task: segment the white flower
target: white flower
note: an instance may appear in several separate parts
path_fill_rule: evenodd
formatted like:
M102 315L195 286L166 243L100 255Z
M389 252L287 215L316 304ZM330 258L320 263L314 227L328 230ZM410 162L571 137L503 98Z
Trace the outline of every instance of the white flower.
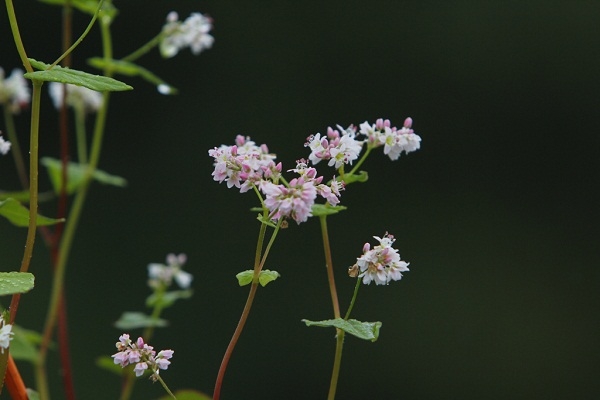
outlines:
M7 154L11 147L11 143L9 141L5 141L0 135L0 154L4 155Z
M378 119L375 124L372 125L367 122L360 124L360 134L367 136L367 140L370 145L374 147L384 146L384 154L388 155L391 160L397 160L400 156L402 152L408 153L418 150L420 147L421 138L411 129L412 123L412 118L408 117L404 122L403 128L399 129L392 127L389 120Z
M8 78L4 79L5 74L3 69L0 67L0 104L8 106L11 113L15 114L28 105L30 101L30 91L28 82L23 76L23 71L19 69L14 69Z
M322 137L320 133L309 137L308 142L304 145L312 149L308 159L315 165L322 160L329 160L328 165L333 166L337 169L344 164L350 164L357 159L362 149L363 142L356 140L355 137L356 129L352 126L345 129L338 125L336 130L328 127L327 135Z
M67 84L66 104L77 109L81 109L86 112L96 112L101 107L103 98L101 93L82 86ZM62 109L64 84L57 82L51 82L49 85L49 93L56 109L58 110Z
M363 246L363 255L358 258L354 268L358 267L360 271L359 277L363 279L363 284L369 284L373 281L378 285L387 285L392 280L396 281L402 278L401 272L409 271L408 267L409 263L400 260L400 256L397 249L391 248L395 240L392 235L386 233L382 238L374 236L380 243L371 250L369 242Z
M11 341L14 334L12 331L12 325L10 324L6 324L3 317L0 317L0 351L4 354L4 350L9 348L10 342Z
M211 48L214 42L214 38L209 32L212 28L212 19L200 13L193 13L183 22L179 21L177 13L173 11L168 14L166 23L163 27L163 37L159 45L162 56L168 58L175 56L180 50L189 47L194 55L200 54L203 50Z
M161 285L169 287L174 279L182 289L186 289L190 287L193 277L190 273L183 271L182 267L187 260L186 254L181 254L177 255L173 254L169 254L166 259L167 265L155 263L148 264L149 283L148 283L151 288L155 288Z

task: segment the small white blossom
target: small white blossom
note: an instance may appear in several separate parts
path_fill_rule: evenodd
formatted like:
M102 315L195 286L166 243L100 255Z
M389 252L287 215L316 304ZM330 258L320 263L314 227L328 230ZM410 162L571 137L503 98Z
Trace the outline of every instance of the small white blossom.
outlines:
M4 350L9 348L10 342L12 339L14 334L12 331L12 324L6 324L4 318L0 316L0 350L3 355Z
M408 117L404 122L403 127L399 129L392 127L389 120L378 119L374 125L365 122L359 126L360 130L359 133L366 136L369 144L374 147L384 146L384 154L388 155L391 160L397 160L400 156L402 152L407 153L419 150L421 139L411 128L412 124L412 118Z
M373 237L381 243L372 249L369 243L365 243L363 250L363 255L357 259L356 265L350 268L351 272L356 270L356 266L361 271L358 277L362 278L364 284L369 284L373 281L378 285L387 285L392 280L396 281L402 278L401 272L409 271L408 267L409 263L400 260L400 256L397 249L391 248L395 240L393 236L386 233L382 238L375 236Z
M10 142L3 139L1 135L0 137L0 154L4 155L7 154L11 147L11 143Z
M29 104L31 96L28 82L23 75L23 71L19 69L14 69L9 77L5 79L5 71L0 67L0 104L8 106L11 113L16 114Z
M189 47L194 55L200 54L203 50L211 48L214 42L214 38L209 32L212 28L212 19L200 13L193 13L183 22L180 21L177 13L173 11L168 14L166 23L163 27L163 37L159 45L162 56L168 58L175 56L182 49Z
M194 277L189 273L182 270L182 267L187 260L186 254L181 254L177 255L173 254L168 254L166 260L167 264L152 263L148 265L148 269L149 279L148 283L151 288L156 288L162 285L169 287L174 279L183 290L189 288Z
M101 106L103 98L101 93L82 86L67 84L66 104L77 109L82 109L86 112L97 112ZM58 82L51 82L49 85L49 93L56 109L59 110L62 108L63 100L63 93L65 85Z
M363 143L355 138L356 129L352 126L345 129L338 125L336 130L328 127L327 135L322 137L320 133L309 137L305 145L311 149L311 153L308 159L315 165L322 160L329 160L328 165L333 166L337 169L344 164L350 164L357 159L362 149Z

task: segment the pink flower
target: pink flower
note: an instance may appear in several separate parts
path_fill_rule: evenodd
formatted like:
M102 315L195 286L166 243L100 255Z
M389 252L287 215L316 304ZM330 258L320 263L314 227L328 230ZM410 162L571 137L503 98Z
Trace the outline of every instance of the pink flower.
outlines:
M391 248L395 240L393 236L386 233L382 238L374 236L380 243L372 249L368 242L363 247L363 255L357 259L356 265L360 270L358 277L362 278L364 284L369 284L372 280L378 285L387 285L392 280L396 281L402 278L401 272L409 271L408 267L409 263L400 260L400 256L397 249Z
M168 360L172 358L174 350L162 350L157 355L153 348L144 342L143 338L139 337L136 342L132 342L128 334L122 334L116 344L116 346L119 352L112 355L115 364L118 364L124 367L131 364L135 364L134 371L138 377L143 375L146 370L152 371L150 378L155 381L158 379L159 369L166 370L171 362Z

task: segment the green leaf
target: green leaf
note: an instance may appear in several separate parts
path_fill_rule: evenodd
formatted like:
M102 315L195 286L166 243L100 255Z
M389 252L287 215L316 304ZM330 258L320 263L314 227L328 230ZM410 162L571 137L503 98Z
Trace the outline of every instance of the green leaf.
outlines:
M82 12L87 14L94 15L98 6L98 0L69 0L70 5L75 8ZM111 19L117 15L118 11L111 2L105 1L102 7L102 12L111 17ZM39 0L43 3L54 5L58 5L62 6L66 4L66 0Z
M67 194L72 194L84 183L86 176L89 167L87 165L70 162L67 165L67 173L68 177L66 190ZM61 189L62 173L62 164L60 160L47 157L43 157L39 162L47 168L51 182L56 193L59 194ZM127 181L121 177L109 174L101 170L96 169L92 175L93 179L101 183L119 187L123 187L127 185Z
M6 295L18 293L25 293L31 290L34 286L34 275L30 273L24 272L0 272L0 295Z
M29 223L29 210L24 206L20 204L17 200L10 198L0 202L0 214L9 220L14 225L20 227L28 227ZM46 226L64 222L65 218L57 219L50 218L37 214L36 219L36 226Z
M109 356L101 356L96 358L96 365L100 368L119 375L123 375L127 370L123 368L119 365L114 363L114 359Z
M49 70L50 65L30 58L32 66L42 71L29 72L24 74L25 78L34 80L65 83L86 87L96 91L119 91L132 90L132 87L115 79L99 75L95 75L81 71L68 68L64 68L60 66L55 66Z
M263 287L272 281L276 280L281 275L276 271L266 270L262 270L259 274L258 278L259 282ZM253 282L254 270L247 270L236 274L236 277L240 286L245 286Z
M28 388L27 387L26 391L28 398L28 400L40 400L40 397L39 393L32 389Z
M263 224L267 225L273 228L276 228L276 226L269 218L264 216L264 214L260 213L262 214L258 214L257 219L259 221Z
M331 206L331 205L327 203L328 204L313 204L311 211L312 215L316 217L326 215L330 215L339 213L339 212L347 209L347 207L343 206Z
M281 275L276 271L266 270L262 270L259 274L259 282L263 287L265 286L272 281L276 280Z
M8 198L12 198L22 203L29 203L30 191L19 191L17 192L0 192L0 200L4 200ZM54 192L48 191L44 192L38 192L38 202L48 201L55 198Z
M175 397L179 400L212 400L212 397L204 393L194 390L188 389L179 390L174 392ZM172 400L172 397L169 395L165 395L157 400Z
M347 184L358 182L365 183L368 179L368 175L367 171L360 171L359 173L355 174L345 174L343 178L344 182Z
M382 325L380 321L374 322L363 322L353 319L345 320L341 318L319 321L310 321L305 319L301 320L306 323L307 326L332 327L338 328L363 340L369 340L373 342L377 340L379 336L379 332Z
M42 339L42 335L35 331L25 329L17 325L13 325L12 331L14 334L13 338L10 343L10 352L14 359L28 361L34 364L38 359L38 346Z
M177 94L177 89L170 85L150 71L134 63L120 60L109 60L99 57L95 57L88 59L88 64L96 68L103 70L107 68L116 73L128 76L139 76L157 87L160 93L165 94Z
M247 270L236 274L236 277L240 286L244 286L250 284L252 281L254 272L252 271L254 270Z
M176 300L181 299L186 299L190 298L193 294L193 290L188 289L186 290L179 290L166 292L159 296L157 296L155 292L146 299L146 306L150 307L159 306L162 308L167 308L174 304Z
M150 316L140 312L124 312L117 322L115 322L114 326L119 329L127 330L139 328L154 327L164 327L168 325L168 323L166 320L158 318L153 318Z

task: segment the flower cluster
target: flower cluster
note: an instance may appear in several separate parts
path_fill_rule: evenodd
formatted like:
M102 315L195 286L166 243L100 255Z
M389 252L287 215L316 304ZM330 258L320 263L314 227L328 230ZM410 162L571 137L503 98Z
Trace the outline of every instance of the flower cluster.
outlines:
M167 21L162 30L162 38L159 46L162 56L166 58L170 58L174 56L182 49L189 47L194 55L200 54L203 50L211 48L214 42L214 37L208 33L212 28L212 19L199 13L193 13L184 21L179 21L179 17L177 13L173 11L167 15Z
M238 135L235 140L235 145L231 146L223 145L220 147L209 150L209 155L215 159L215 168L212 174L215 181L221 182L226 181L228 188L235 186L243 193L251 189L253 185L259 182L263 179L279 179L281 173L282 167L281 163L277 164L274 163L275 155L269 153L268 147L264 144L257 146L255 142L244 136Z
M3 316L0 316L0 350L3 355L5 349L8 349L11 341L14 334L12 331L12 325L6 323Z
M421 139L411 128L413 122L411 118L406 118L403 127L399 129L392 127L389 120L378 119L375 124L370 124L366 121L360 125L360 133L366 136L368 143L375 147L384 146L384 154L388 155L391 160L397 160L402 152L408 153L419 149L420 145Z
M51 82L49 85L49 94L56 109L59 110L62 108L64 96L64 89L66 85L66 104L76 109L82 110L85 112L94 112L98 111L102 104L103 98L101 93L82 86L67 84L56 82Z
M306 161L300 160L297 165L297 168L291 171L297 172L300 176L291 180L288 185L280 184L276 184L267 180L262 180L259 185L261 192L265 195L265 199L264 203L270 212L270 219L278 220L283 217L289 217L295 220L298 224L306 221L311 214L311 210L317 196L319 195L326 199L329 204L334 205L339 203L341 184L334 179L329 185L322 184L323 176L317 176L316 169L306 167Z
M187 260L186 254L181 254L177 255L173 254L168 254L166 258L166 265L164 264L152 263L148 265L148 269L149 279L148 284L151 288L168 287L171 285L174 279L182 289L188 289L194 276L189 273L182 270L182 267Z
M254 187L259 189L264 195L264 205L269 211L269 219L278 220L283 217L293 219L298 223L305 222L311 214L311 209L318 195L322 197L330 204L334 205L338 204L342 184L334 179L328 184L322 184L323 176L317 176L316 168L308 168L306 160L299 160L295 169L290 170L300 175L288 183L280 184L282 163L275 164L275 154L270 154L266 145L257 146L250 138L238 135L233 146L223 146L209 150L209 155L215 159L214 166L213 179L221 184L224 180L229 188L236 186L243 193Z
M150 378L154 381L159 380L159 370L166 370L171 363L170 359L172 358L174 350L163 350L157 353L154 351L153 347L148 345L144 342L143 338L139 337L136 342L133 342L128 334L124 334L119 337L119 342L116 343L116 347L120 351L112 355L115 364L118 364L124 367L131 364L135 364L134 371L137 377L143 375L146 370L152 371Z
M11 147L11 143L10 142L3 139L2 136L0 136L0 154L4 155L7 154ZM1 131L0 134L1 135Z
M395 240L392 235L386 233L382 238L375 236L373 237L381 243L372 249L369 243L365 243L363 247L363 255L357 259L356 264L349 269L351 276L356 276L360 270L358 277L362 278L364 284L369 284L373 281L378 285L388 284L392 280L396 281L402 278L401 272L409 271L408 267L409 263L400 260L400 256L397 249L391 248Z
M5 71L0 67L0 103L9 108L11 113L16 114L29 104L31 96L29 86L23 75L23 71L19 69L14 69L9 77L5 79Z
M356 129L353 125L345 129L338 125L338 131L328 126L327 135L322 137L320 133L310 136L305 145L311 149L309 160L315 165L322 160L329 160L328 165L333 166L337 169L344 164L350 164L357 159L362 149L363 143L355 138L356 134Z

